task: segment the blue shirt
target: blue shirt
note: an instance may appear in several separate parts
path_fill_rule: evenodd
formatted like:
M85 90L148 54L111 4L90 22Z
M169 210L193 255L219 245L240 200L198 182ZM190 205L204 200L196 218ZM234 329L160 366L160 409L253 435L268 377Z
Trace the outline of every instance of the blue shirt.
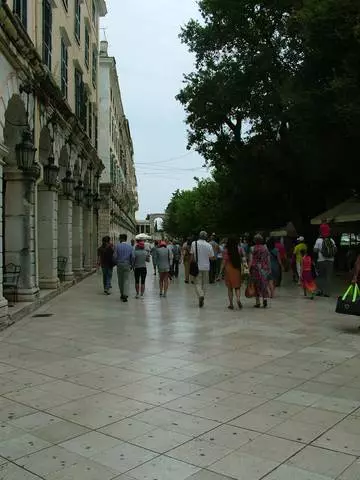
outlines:
M126 263L130 265L132 265L133 261L133 250L132 246L124 242L122 242L117 244L115 249L114 256L117 264L121 264Z

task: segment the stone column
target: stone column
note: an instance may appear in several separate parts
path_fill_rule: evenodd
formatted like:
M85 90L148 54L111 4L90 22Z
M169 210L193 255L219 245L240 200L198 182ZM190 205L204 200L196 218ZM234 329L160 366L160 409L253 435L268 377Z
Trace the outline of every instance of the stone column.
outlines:
M84 270L88 272L93 270L93 237L94 233L93 228L93 213L92 208L84 207L83 230L83 237L84 259Z
M35 300L39 293L39 288L36 281L36 253L35 230L35 209L36 187L36 180L39 174L39 170L27 173L26 174L15 168L5 171L4 177L6 182L5 203L5 264L12 263L20 265L21 269L18 287L18 300L29 302Z
M38 187L37 205L38 253L39 277L39 283L40 289L57 289L59 286L59 281L57 269L58 245L58 192L51 190L45 185L41 183Z
M3 166L4 164L3 159L7 154L8 152L7 148L0 143L0 324L3 322L1 321L7 318L8 312L8 304L7 300L3 296L3 253L4 255L3 248Z
M63 195L59 197L58 226L58 255L67 258L67 261L65 271L65 281L72 281L74 277L73 268L73 200Z
M93 233L92 252L93 252L92 256L93 264L93 268L96 268L97 260L97 253L98 245L102 242L98 242L98 227L99 223L98 218L98 213L94 208L93 210Z
M72 221L72 267L74 274L80 274L84 271L83 260L83 206L75 203L73 204Z

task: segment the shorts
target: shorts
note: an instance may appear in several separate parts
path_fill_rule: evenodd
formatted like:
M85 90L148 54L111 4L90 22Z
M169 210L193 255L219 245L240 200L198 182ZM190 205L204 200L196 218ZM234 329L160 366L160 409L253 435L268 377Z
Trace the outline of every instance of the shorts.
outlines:
M143 267L139 268L135 268L134 272L135 276L135 284L139 284L141 278L141 284L144 285L145 283L146 278L147 274L147 269L146 267Z

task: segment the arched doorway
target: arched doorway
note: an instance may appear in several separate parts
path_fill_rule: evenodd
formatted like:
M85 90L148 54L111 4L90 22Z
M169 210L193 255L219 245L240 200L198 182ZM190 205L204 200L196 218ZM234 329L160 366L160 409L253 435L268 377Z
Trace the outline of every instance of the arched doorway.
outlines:
M18 285L18 293L17 300L22 301L33 301L38 293L38 287L36 279L36 253L35 230L35 219L36 179L31 173L24 173L17 168L15 148L22 140L22 134L28 123L25 105L20 95L14 94L9 101L5 113L5 123L3 133L5 146L9 149L4 170L3 193L3 260L4 266L12 263L20 267L20 275Z
M57 234L58 224L57 214L58 210L58 196L56 188L46 186L42 180L38 185L37 192L37 228L38 260L38 272L40 289L56 289L59 285L57 270L58 232ZM45 125L40 132L39 145L39 161L43 167L48 164L49 158L52 154L52 140L49 128Z

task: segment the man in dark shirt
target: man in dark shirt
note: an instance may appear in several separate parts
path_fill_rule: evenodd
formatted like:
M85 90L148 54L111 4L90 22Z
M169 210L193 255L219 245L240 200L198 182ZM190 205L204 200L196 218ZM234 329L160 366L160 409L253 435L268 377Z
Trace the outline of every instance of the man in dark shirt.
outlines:
M113 246L110 242L110 236L105 236L102 240L102 245L98 249L98 266L101 266L103 274L104 294L109 295L110 293L112 277L114 262L113 258L114 252Z

